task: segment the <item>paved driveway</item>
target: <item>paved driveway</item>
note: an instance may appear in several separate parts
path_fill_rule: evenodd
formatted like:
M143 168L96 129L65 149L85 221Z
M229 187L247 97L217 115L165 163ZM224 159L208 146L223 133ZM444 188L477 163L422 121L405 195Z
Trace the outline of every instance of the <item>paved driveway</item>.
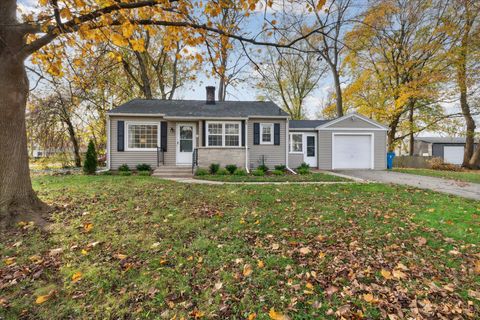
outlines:
M424 189L428 189L439 192L460 196L466 198L477 200L480 200L480 184L477 184L446 179L409 174L396 172L386 171L360 170L346 170L344 171L338 171L339 173L366 180L385 183L391 183L405 185Z

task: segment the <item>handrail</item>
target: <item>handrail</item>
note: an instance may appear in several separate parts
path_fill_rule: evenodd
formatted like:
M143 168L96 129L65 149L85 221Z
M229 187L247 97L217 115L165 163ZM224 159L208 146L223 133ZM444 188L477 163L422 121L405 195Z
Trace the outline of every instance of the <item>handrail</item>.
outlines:
M198 148L196 148L193 150L192 157L192 174L194 173L195 167L199 166L198 165Z

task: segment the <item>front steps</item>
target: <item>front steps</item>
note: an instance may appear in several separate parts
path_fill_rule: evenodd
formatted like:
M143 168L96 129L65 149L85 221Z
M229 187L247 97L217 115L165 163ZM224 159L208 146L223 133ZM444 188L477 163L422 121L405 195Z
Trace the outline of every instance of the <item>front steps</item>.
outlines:
M152 175L153 176L164 178L190 178L193 176L192 171L192 167L190 166L158 166L154 171Z

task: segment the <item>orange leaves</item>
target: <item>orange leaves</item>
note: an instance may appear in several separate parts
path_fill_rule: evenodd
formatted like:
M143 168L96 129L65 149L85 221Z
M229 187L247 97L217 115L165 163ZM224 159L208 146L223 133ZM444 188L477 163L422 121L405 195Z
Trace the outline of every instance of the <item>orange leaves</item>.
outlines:
M474 263L474 273L476 274L480 274L480 260L476 260Z
M60 15L61 17L69 20L72 19L72 15L69 9L69 8L66 7L60 10Z
M243 268L243 276L246 277L250 276L252 274L253 270L251 265L249 264L245 264Z
M130 41L132 48L134 51L143 52L145 51L145 44L144 39L132 39L134 40L130 40Z
M113 33L110 38L110 39L114 45L122 47L122 46L126 46L128 45L128 41L122 35L115 33Z
M388 280L392 279L392 275L390 271L383 269L381 271L381 275L384 276L382 277Z
M89 222L87 222L83 224L83 228L85 232L90 232L93 228L93 224Z
M48 294L44 295L38 295L35 301L36 304L42 304L49 300L55 293L55 290L51 290Z
M77 272L73 274L71 278L72 282L75 283L82 279L83 274L81 272Z

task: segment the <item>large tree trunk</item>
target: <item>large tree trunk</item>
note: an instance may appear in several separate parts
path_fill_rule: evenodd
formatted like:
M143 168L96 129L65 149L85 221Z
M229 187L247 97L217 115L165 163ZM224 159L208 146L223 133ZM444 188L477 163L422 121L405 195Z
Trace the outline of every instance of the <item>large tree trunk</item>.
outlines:
M336 66L332 64L330 66L332 72L332 76L334 80L335 89L336 97L336 109L337 117L341 117L344 115L343 108L342 90L341 88L340 77Z
M412 156L414 155L414 103L412 102L410 102L409 111L409 155Z
M75 131L75 129L71 121L69 119L65 121L66 123L69 134L70 139L73 146L74 152L75 167L81 167L81 159L79 145L77 137Z
M4 26L0 25L0 75L0 226L5 227L19 221L33 221L37 223L43 223L42 212L46 207L38 198L31 185L29 169L26 132L25 112L29 86L23 59L16 54L23 45L23 34L14 28L8 27L16 24L16 0L1 0L0 5L0 20Z

